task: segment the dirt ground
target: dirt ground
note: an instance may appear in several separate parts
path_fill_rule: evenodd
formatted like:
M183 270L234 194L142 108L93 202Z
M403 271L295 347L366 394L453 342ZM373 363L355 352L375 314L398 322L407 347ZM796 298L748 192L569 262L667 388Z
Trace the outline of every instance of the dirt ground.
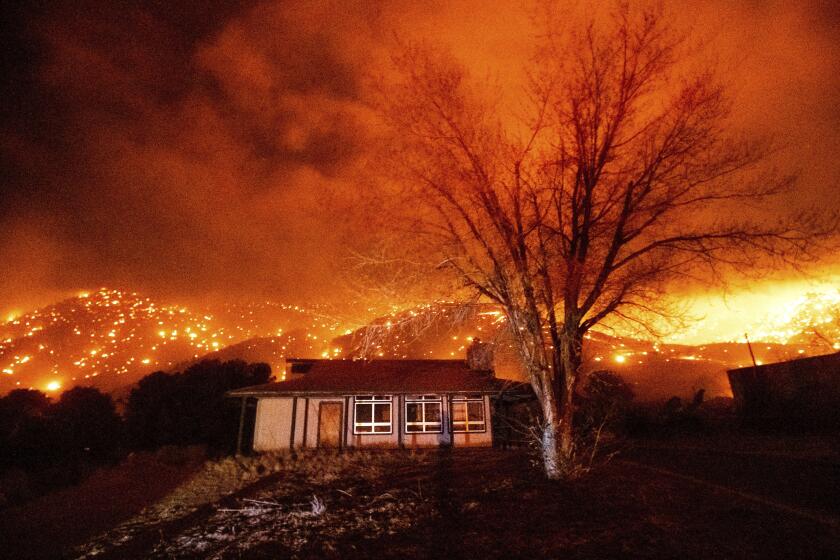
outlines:
M383 452L387 460L379 470L362 469L358 460L322 476L285 469L268 475L215 502L193 508L188 514L151 523L99 545L88 558L562 558L840 558L840 463L834 453L779 453L767 446L753 446L750 452L702 440L691 445L646 441L625 448L609 462L572 482L547 482L523 450L436 450L417 455ZM0 535L6 540L0 550L36 552L22 557L71 557L79 557L79 531L72 538L48 520L26 542L23 534L8 531L8 516ZM84 527L90 537L101 530L108 513L107 503L126 499L117 491L96 500L54 501L53 520L74 519L81 525L100 518L95 527ZM51 540L55 546L36 548L28 546L37 539ZM374 455L361 458L367 466L380 460ZM125 516L123 511L111 521L115 525Z
M82 543L98 532L103 531L136 514L145 507L163 498L188 480L201 465L204 459L203 452L187 449L179 451L177 460L169 460L160 453L139 453L131 456L117 466L101 469L82 483L38 498L24 505L0 511L0 557L19 560L60 557L71 547Z

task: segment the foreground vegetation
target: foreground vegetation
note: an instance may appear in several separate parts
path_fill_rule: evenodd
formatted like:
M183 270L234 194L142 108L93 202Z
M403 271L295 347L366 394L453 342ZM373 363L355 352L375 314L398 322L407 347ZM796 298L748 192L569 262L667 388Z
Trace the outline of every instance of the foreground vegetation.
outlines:
M136 455L112 490L130 501L139 471L191 474L132 513L123 511L105 524L102 512L118 505L89 499L101 491L101 485L87 488L97 477L76 488L63 502L38 500L0 520L0 533L7 554L19 559L52 557L113 558L511 558L523 557L604 558L830 558L840 553L840 521L837 440L824 436L698 436L688 440L640 440L573 481L547 481L525 450L476 449L285 453L201 461L198 448L168 448L153 455ZM78 527L100 520L84 534L62 535L48 522L52 514L56 519L73 518ZM36 543L24 537L35 527L42 534ZM18 533L9 532L10 519L18 522ZM30 527L19 524L28 517Z
M177 373L155 372L145 377L131 390L126 403L115 403L111 396L91 387L78 387L65 391L55 402L39 390L16 389L0 399L0 508L22 503L39 495L80 482L101 466L115 463L133 451L157 449L169 445L203 445L215 456L234 451L239 410L236 403L225 397L226 391L244 386L266 383L272 373L268 364L248 364L242 361L205 360Z

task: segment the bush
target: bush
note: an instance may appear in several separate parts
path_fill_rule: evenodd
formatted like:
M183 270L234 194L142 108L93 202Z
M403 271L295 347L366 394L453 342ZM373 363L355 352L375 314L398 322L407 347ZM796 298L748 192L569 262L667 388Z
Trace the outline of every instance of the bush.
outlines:
M122 422L116 411L111 397L94 388L77 387L63 393L57 403L52 403L45 394L32 390L14 390L0 400L0 503L10 504L22 502L46 491L79 482L102 463L116 458L122 442Z
M56 449L64 456L84 457L99 462L115 458L121 442L122 428L121 418L117 415L112 398L93 387L77 387L64 392L57 403L51 407L49 414L50 422L56 438Z
M266 364L249 364L239 360L224 362L217 360L207 360L194 365L181 373L168 374L163 372L155 372L143 378L129 396L126 411L127 428L133 446L142 449L151 449L166 445L181 445L204 444L216 452L230 452L234 450L239 410L237 404L224 396L227 391L245 386L267 383L271 378L271 368Z
M579 397L577 412L577 424L583 438L587 439L604 430L614 433L624 430L628 414L633 403L635 395L630 385L616 373L609 371L604 370L594 372L588 375Z
M47 425L47 415L50 405L50 399L41 391L26 389L17 389L0 399L0 468L13 466L20 467L32 467L43 462L47 444L45 440L51 434Z

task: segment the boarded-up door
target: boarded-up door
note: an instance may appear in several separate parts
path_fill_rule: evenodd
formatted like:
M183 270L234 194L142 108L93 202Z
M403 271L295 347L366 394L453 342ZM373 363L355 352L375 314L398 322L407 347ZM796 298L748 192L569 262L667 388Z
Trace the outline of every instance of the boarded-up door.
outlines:
M322 402L319 407L318 447L340 447L341 438L342 402Z

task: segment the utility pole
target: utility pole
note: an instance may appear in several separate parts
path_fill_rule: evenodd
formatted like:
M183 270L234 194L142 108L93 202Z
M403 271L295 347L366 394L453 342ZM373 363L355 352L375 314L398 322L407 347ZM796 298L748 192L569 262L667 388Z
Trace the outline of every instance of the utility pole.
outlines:
M754 368L757 368L757 364L751 344L748 337L747 333L745 333L745 337L748 347L749 352L753 363Z

